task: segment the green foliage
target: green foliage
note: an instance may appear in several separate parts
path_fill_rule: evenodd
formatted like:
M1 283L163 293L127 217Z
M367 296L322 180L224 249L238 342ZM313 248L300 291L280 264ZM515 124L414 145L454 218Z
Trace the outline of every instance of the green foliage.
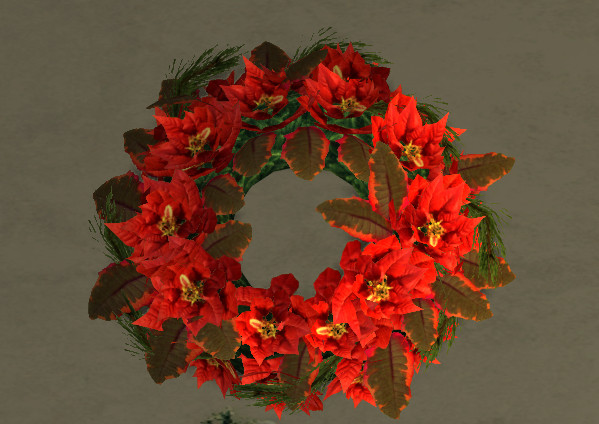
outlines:
M174 69L176 60L174 60L170 70L173 82L165 94L165 98L170 98L179 96L190 95L200 88L205 86L214 77L220 74L228 71L238 65L240 57L234 56L242 46L231 47L219 52L214 56L211 54L216 46L205 51L197 60L193 61L185 67L181 68L181 60L175 74ZM179 116L188 108L177 104L168 105L168 116Z
M104 253L112 262L119 263L128 258L133 252L133 248L124 244L108 227L98 222L97 216L94 216L97 227L97 231L93 226L90 219L88 222L90 224L89 231L95 233L100 233L106 248L109 254ZM111 190L107 197L106 205L103 209L103 214L106 218L105 222L109 223L122 222L122 215L117 212L113 198L112 187ZM100 242L97 238L92 237L95 241Z
M485 275L490 279L492 283L496 283L497 275L499 266L498 253L501 252L501 257L505 258L505 247L501 238L496 219L499 218L498 214L487 206L485 206L482 200L478 199L472 198L470 202L464 206L469 209L469 217L474 218L484 216L485 218L477 225L473 238L473 244L477 239L480 241L479 256L479 267L481 271L481 275ZM511 216L503 211L503 213L511 219Z
M165 99L174 99L191 95L201 88L205 87L212 78L238 65L240 58L233 56L242 46L227 49L213 56L214 47L206 51L196 60L174 72L175 60L171 69L171 76L168 84L163 84L163 95ZM281 157L281 151L286 135L302 127L309 127L317 124L308 111L283 128L275 131L277 137L269 160L257 175L246 177L235 172L230 165L219 173L213 172L196 180L196 184L200 190L216 175L232 174L246 195L251 187L274 172L290 168ZM490 271L491 278L496 279L498 263L495 251L499 246L505 256L505 252L495 219L496 214L479 200L472 197L464 208L468 208L470 217L485 216L476 229L475 236L482 242L479 254L481 269ZM235 392L228 395L256 400L255 406L265 406L282 402L286 402L286 409L293 413L297 411L301 402L289 396L289 391L293 386L309 377L308 372L296 382L286 382L257 383L234 386ZM337 141L342 135L328 130L322 130L330 141L330 149L326 157L324 168L351 184L361 198L368 199L368 185L354 176L347 167L337 160ZM135 344L130 346L142 353L151 353L149 329L131 324L143 314L132 309L129 299L124 297L132 312L116 319L129 334ZM427 367L436 358L444 339L448 339L448 350L455 337L455 329L459 323L457 317L447 317L442 309L439 313L438 338L427 352L419 352ZM342 358L326 352L321 363L317 365L318 374L312 386L312 392L323 391L334 378L337 365ZM359 117L347 119L328 119L328 123L350 128L369 126L372 116L384 117L388 106L386 102L380 101L370 107ZM133 251L105 226L98 226L111 260L117 263L128 258ZM271 119L260 121L243 117L243 122L261 128L279 124L295 113L300 106L297 100L299 93L289 90L287 106ZM319 39L300 53L298 47L291 62L295 62L326 46L336 48L337 43L333 42L332 35L323 36L331 27L319 31ZM460 140L455 132L448 127L448 131L453 135L454 142L449 142L445 134L441 143L446 168L450 165L452 158L459 159L460 155L455 143ZM424 123L433 123L439 121L439 114L446 109L427 103L418 103L416 107L425 116ZM359 51L368 44L352 42L355 51L363 57L366 63L388 64L392 63L373 53ZM229 410L214 415L202 424L242 424L233 418L233 412ZM232 364L239 373L244 373L240 354L252 358L249 346L242 344ZM106 222L120 222L110 192L105 210ZM166 106L168 116L181 116L187 110L185 100L179 104L170 102ZM242 129L233 148L234 155L248 139L257 136L255 132ZM362 140L372 147L373 134L355 134ZM236 287L252 286L243 273L241 279L234 282ZM428 170L417 170L408 175L412 180L417 173L427 178ZM233 214L218 217L218 224L235 218ZM436 264L438 274L449 273L443 266ZM349 44L344 41L338 43L343 51ZM239 306L240 313L250 308ZM434 103L448 104L436 98ZM168 182L171 178L162 178Z
M333 33L321 38L309 47L303 49L301 54L298 48L291 62L295 62L315 51L319 50L326 46L333 48L336 48L337 43L332 36L337 33L334 31ZM355 51L360 53L360 54L364 59L366 63L370 64L376 62L379 64L392 64L392 63L379 56L375 53L366 53L361 51L361 47L371 46L371 45L356 41L352 41L352 45ZM331 27L325 28L327 29L322 28L317 32L320 37L333 28ZM350 44L344 41L340 41L339 45L343 52ZM313 34L310 40L315 36Z

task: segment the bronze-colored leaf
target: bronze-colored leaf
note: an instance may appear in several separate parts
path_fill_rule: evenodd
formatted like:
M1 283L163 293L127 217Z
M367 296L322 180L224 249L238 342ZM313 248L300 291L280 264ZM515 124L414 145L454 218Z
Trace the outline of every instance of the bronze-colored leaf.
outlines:
M272 132L257 136L248 140L244 144L235 155L233 163L233 169L240 174L244 176L251 176L259 173L261 169L268 161L271 156L271 150L275 143L276 139L276 134Z
M505 286L515 279L515 274L512 272L510 267L503 258L498 257L498 261L499 259L497 278L494 284L488 276L488 271L482 275L479 274L479 252L476 250L472 250L462 257L463 262L462 267L462 271L465 277L475 286L479 289L488 289Z
M298 380L309 372L313 372L314 365L310 361L310 357L308 349L302 338L299 340L298 349L299 354L286 354L281 364L281 380L292 385L285 393L292 399L298 402L304 399L310 392L313 378L301 381ZM315 377L313 374L311 377Z
M245 205L243 190L232 176L228 174L216 176L209 181L203 189L202 192L205 202L205 206L213 209L216 214L234 214Z
M326 58L327 54L327 49L322 49L314 51L301 59L293 63L287 68L286 73L289 80L298 80L304 77L309 76L316 67Z
M350 198L341 198L328 200L318 205L316 210L322 214L324 219L332 226L342 229L351 236L358 238L363 241L370 242L376 241L392 235L393 231L388 221L383 218L380 214L373 210L369 203L366 200L355 197Z
M452 276L446 275L437 279L432 285L432 289L434 293L436 301L445 308L445 315L478 321L487 319L493 316L487 297L481 292L467 279L456 275Z
M241 338L238 333L234 330L232 320L223 320L220 327L210 323L205 324L200 330L195 338L200 344L203 350L210 354L215 358L220 359L224 361L234 359L241 344Z
M299 177L305 180L311 180L324 169L326 156L329 150L329 141L323 131L316 127L301 127L289 134L285 135L286 141L282 147L281 157L286 161L293 172Z
M291 60L287 54L279 47L267 41L265 41L251 51L250 61L259 67L262 65L275 72L279 72L287 66Z
M145 356L148 372L154 381L158 384L162 384L165 380L179 377L186 372L188 365L186 358L190 351L186 346L187 342L187 330L181 318L169 318L163 324L163 331L149 330L152 336L149 340L151 348L151 354L146 352Z
M395 214L402 204L404 198L407 194L407 175L397 157L388 145L382 142L378 142L371 155L368 163L370 170L370 174L368 183L369 193L368 197L370 202L384 219L390 219L390 213ZM390 207L392 201L394 210L390 212Z
M108 196L111 191L117 217L113 222L123 222L133 218L136 214L141 213L140 207L143 195L141 188L141 184L137 176L129 170L126 174L120 175L112 178L101 185L93 194L96 210L100 219L106 221L107 218L104 213Z
M463 155L458 162L458 171L464 180L472 189L485 190L493 183L501 178L509 172L515 163L515 159L499 153L491 152L484 154L473 154Z
M208 234L201 246L211 255L216 258L223 256L227 256L238 261L242 261L242 256L249 245L252 235L252 228L250 224L232 220L225 223L216 225L214 232Z
M125 260L118 264L111 264L99 272L99 276L93 288L89 299L88 308L88 312L90 319L95 319L99 318L107 321L114 320L124 314L132 312L128 306L123 296L125 295L135 310L139 310L141 307L149 305L155 296L156 292L149 278L136 271L136 265Z
M369 146L359 138L352 135L347 135L336 141L340 144L338 150L338 160L342 163L359 179L365 182L368 182L370 171L368 163L370 156Z
M153 134L153 130L147 130L143 128L138 128L127 131L123 134L125 151L129 154L137 157L141 154L145 153L149 151L149 145L153 145L160 142L154 138Z
M406 332L410 340L422 351L428 351L438 337L438 323L439 311L431 300L425 299L414 299L413 303L422 309L422 310L409 313L404 315L404 319Z
M386 349L376 348L374 355L367 359L367 374L368 384L373 388L376 404L381 411L391 418L398 419L402 410L407 406L411 396L410 386L414 370L414 357L410 344L401 333L393 332L388 345Z

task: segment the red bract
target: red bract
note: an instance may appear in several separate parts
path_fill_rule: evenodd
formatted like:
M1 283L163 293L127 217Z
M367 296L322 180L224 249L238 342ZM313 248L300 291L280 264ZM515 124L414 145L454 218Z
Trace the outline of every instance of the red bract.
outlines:
M411 291L425 275L426 270L411 264L412 248L401 249L398 241L393 249L375 261L372 256L364 254L360 251L360 241L348 242L342 254L341 265L344 271L344 282L336 291L333 303L333 313L344 307L353 294L359 299L362 311L371 318L378 319L384 318L397 320L399 315L421 310L412 301Z
M196 372L192 375L197 378L198 388L202 386L207 381L214 380L221 390L225 399L227 391L237 384L241 384L237 372L229 361L224 361L214 358L203 359L197 358L204 351L193 337L188 332L188 340L186 345L190 352L187 356L189 360L189 365L196 367Z
M287 81L285 71L275 72L265 68L261 70L245 57L243 57L246 67L244 85L221 85L220 87L230 101L239 101L241 108L241 114L246 117L258 120L262 120L269 119L288 104L287 96L291 82Z
M104 224L127 245L133 247L135 252L128 258L137 263L148 258L154 258L162 253L161 249L167 244L170 237L178 237L185 238L194 233L198 233L197 241L201 243L205 238L207 233L213 232L216 224L216 216L213 210L205 207L195 182L181 171L176 171L170 183L154 181L149 178L144 178L144 190L146 190L146 203L139 207L143 211L127 221L120 223L110 223Z
M149 306L149 310L140 318L134 322L134 324L162 331L162 324L169 318L182 318L187 327L196 335L201 328L208 322L220 326L225 310L219 295L219 290L224 287L227 275L224 265L201 250L196 250L193 255L186 258L180 257L179 262L171 262L159 268L152 276L152 284L157 291L157 295Z
M404 210L395 229L403 246L412 245L415 240L420 243L415 248L430 256L437 262L452 272L456 269L460 257L472 250L474 231L476 227L484 217L468 218L460 213L461 207L468 202L467 198L471 191L459 174L445 176L441 175L430 182L418 175L410 185L408 192L408 199L409 203Z
M275 353L290 354L298 354L299 339L310 332L306 321L296 314L282 308L276 310L273 300L269 298L254 298L251 302L249 311L241 313L235 320L235 328L242 338L242 343L249 345L252 353L258 364L262 364L265 358Z
M378 95L378 91L371 80L360 80L352 79L347 81L337 74L320 64L318 67L318 77L317 81L310 79L304 80L307 96L298 97L299 103L313 114L313 109L309 107L309 98L314 97L320 106L324 107L326 115L334 119L351 118L361 116L364 111L377 101Z
M242 85L245 79L245 73L234 83L234 70L229 75L226 80L220 79L215 79L210 81L204 90L211 96L220 101L228 101L228 98L225 93L222 89L223 86ZM200 90L198 89L196 93L197 96ZM205 100L203 98L199 100Z
M328 318L331 313L331 309L329 304L323 301L310 304L316 313L311 318L308 322L311 330L310 334L303 337L305 341L315 348L319 349L323 353L328 351L337 356L350 359L358 357L362 357L364 349L358 342L358 338L353 330L345 323L336 323Z
M375 88L378 93L377 100L381 100L389 103L390 91L386 80L390 72L390 68L371 66L367 64L359 53L354 50L350 42L346 50L343 54L338 43L336 50L326 46L327 51L327 55L320 64L330 70L336 73L343 79L347 81L352 79L363 80L369 79L373 81ZM320 67L316 67L309 77L317 82Z
M342 390L348 399L353 399L355 408L363 400L377 407L373 394L373 391L367 383L367 376L363 367L363 360L354 360L342 359L337 366L335 373L336 377L329 384L327 392L325 396L325 400L330 396L337 393Z
M232 149L241 128L241 117L239 105L229 101L221 102L214 100L197 101L192 104L192 112L186 112L183 119L159 115L154 116L157 121L164 129L168 140L149 146L149 151L144 159L142 172L157 177L172 176L175 170L181 170L194 179L208 174L213 171L220 172L228 165L232 158Z

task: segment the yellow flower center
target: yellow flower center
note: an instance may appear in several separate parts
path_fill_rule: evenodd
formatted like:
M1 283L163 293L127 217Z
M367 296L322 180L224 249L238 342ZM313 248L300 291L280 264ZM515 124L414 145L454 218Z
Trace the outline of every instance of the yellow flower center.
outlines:
M316 329L316 333L320 335L325 335L334 338L335 340L339 340L343 334L347 333L346 323L342 323L338 324L327 323L326 326L320 327Z
M354 111L359 111L363 112L366 108L366 107L358 102L356 98L352 96L346 100L343 96L341 99L341 103L339 106L341 110L344 115L352 113Z
M361 384L363 381L363 375L361 374L353 380L351 384Z
M178 230L181 225L177 225L176 219L173 215L173 211L171 205L166 205L160 222L157 225L161 232L162 232L162 236L171 236L175 234Z
M276 104L284 100L282 95L273 96L269 96L265 94L263 94L259 100L260 101L254 101L255 104L256 102L256 107L261 108L265 108L270 109Z
M205 301L202 299L204 282L202 281L195 283L191 283L187 275L181 273L180 280L182 289L181 298L191 303L192 306L196 302L201 302Z
M199 152L203 150L207 142L207 139L211 131L209 127L206 127L202 132L188 138L189 145L186 149L190 150L191 156L195 156Z
M421 228L426 228L426 233L429 238L429 244L433 247L437 246L438 241L445 232L445 229L441 226L442 220L436 221L432 217L430 222L422 227L418 227L418 229L424 232Z
M387 277L388 276L384 275L382 281L367 281L367 285L371 288L371 294L366 299L371 301L378 302L386 300L389 298L389 291L391 288L387 283Z
M408 144L404 146L404 152L408 159L409 160L414 162L416 166L421 167L423 166L423 161L421 155L422 147L417 145L412 145L412 140L410 140Z
M277 324L273 317L273 319L269 319L262 321L255 319L250 319L249 323L253 327L258 330L258 334L259 333L263 339L274 338L276 337L277 328Z

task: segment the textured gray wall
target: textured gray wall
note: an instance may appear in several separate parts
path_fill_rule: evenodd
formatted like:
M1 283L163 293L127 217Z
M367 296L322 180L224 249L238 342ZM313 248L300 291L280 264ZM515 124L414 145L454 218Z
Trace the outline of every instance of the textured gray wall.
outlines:
M186 375L157 386L146 372L145 363L125 352L127 339L118 323L89 320L86 305L98 272L108 264L99 244L92 240L87 222L95 213L91 193L105 181L134 167L123 149L122 133L133 128L151 128L155 122L146 106L156 100L159 86L174 58L186 61L218 43L217 49L243 44L246 52L267 39L292 54L322 27L333 26L340 39L362 41L393 63L388 81L391 91L399 85L422 101L428 94L448 102L450 126L468 129L461 139L467 153L499 152L517 159L512 171L482 197L497 211L504 209L513 217L501 228L509 262L517 278L511 285L489 292L494 318L479 323L462 320L454 346L440 354L441 364L414 375L410 405L403 411L399 422L459 424L588 424L597 422L597 274L597 192L591 193L597 164L597 55L599 4L595 1L354 1L306 0L299 2L253 1L54 1L3 1L0 8L2 111L2 141L0 145L0 218L2 270L0 289L1 421L5 423L196 423L229 405L242 417L277 420L275 413L222 395L213 382L197 389L193 366ZM302 283L299 294L307 294L319 270L337 265L347 235L323 223L313 208L323 200L351 194L343 182L327 174L306 183L285 170L263 181L248 193L246 207L237 217L253 225L255 237L246 254L242 267L256 284L266 286L273 276L292 271ZM283 417L283 423L393 422L366 402L354 409L352 402L339 393L325 402L325 411Z

